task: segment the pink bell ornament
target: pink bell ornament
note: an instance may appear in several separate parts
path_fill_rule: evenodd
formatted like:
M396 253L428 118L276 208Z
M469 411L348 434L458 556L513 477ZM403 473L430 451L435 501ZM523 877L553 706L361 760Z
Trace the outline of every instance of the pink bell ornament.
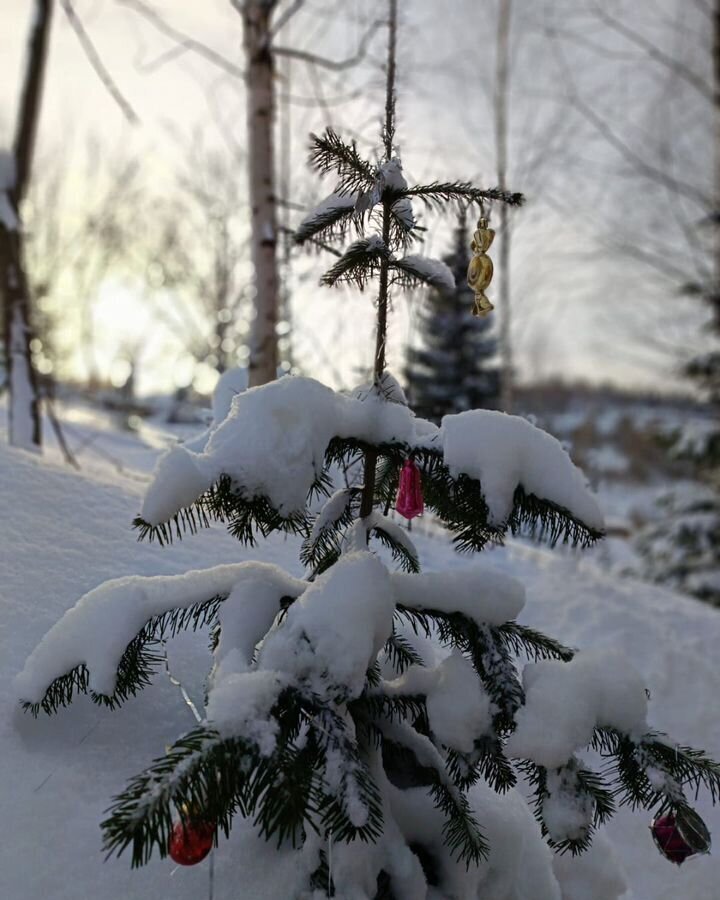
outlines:
M424 503L422 489L422 483L420 471L412 459L408 458L404 463L400 473L395 507L396 511L409 520L424 513Z

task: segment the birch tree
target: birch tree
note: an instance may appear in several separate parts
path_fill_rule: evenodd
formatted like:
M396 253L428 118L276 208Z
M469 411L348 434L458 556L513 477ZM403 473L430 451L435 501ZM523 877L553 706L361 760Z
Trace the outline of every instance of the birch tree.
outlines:
M10 443L28 449L41 448L42 438L37 383L31 352L31 298L24 266L21 206L29 183L41 104L54 0L35 0L29 38L27 58L13 144L10 150L1 151L0 160L0 291L2 295L6 380L8 396L8 433Z
M279 306L279 283L277 249L277 202L275 186L275 153L274 130L276 107L274 87L274 56L271 49L271 21L277 0L246 0L234 3L242 18L246 63L248 164L251 229L251 250L255 276L255 317L252 324L249 363L249 383L251 387L271 381L276 377L278 362L276 330Z
M243 143L247 159L251 233L250 247L253 270L255 316L251 324L248 368L250 387L262 384L276 378L279 361L277 327L283 302L279 271L280 228L279 224L278 169L276 154L276 129L278 114L278 63L280 59L296 61L314 74L318 71L341 73L359 64L366 56L373 36L382 23L372 21L360 38L355 52L344 58L334 59L297 46L288 46L280 43L281 34L287 36L286 26L305 6L305 0L230 0L242 25L244 59L241 65L171 24L144 0L117 0L124 6L134 11L174 45L174 51L164 57L175 59L182 53L194 53L219 70L243 82L246 96L246 125Z

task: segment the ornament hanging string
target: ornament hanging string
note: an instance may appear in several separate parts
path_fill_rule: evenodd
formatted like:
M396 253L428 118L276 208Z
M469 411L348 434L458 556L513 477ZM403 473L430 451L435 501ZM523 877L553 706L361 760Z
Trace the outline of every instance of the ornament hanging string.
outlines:
M191 711L197 723L201 724L203 720L192 700L181 682L172 675L169 666L169 658L168 658L166 641L162 639L161 643L163 651L164 666L168 677L171 683L179 689L185 703Z
M164 666L168 677L171 683L179 689L185 703L189 708L195 719L199 725L203 720L196 707L181 681L174 676L170 670L166 641L162 639L161 643L163 652ZM208 860L209 879L208 886L208 900L213 900L214 896L214 849L211 849ZM172 877L179 867L176 867L171 874Z

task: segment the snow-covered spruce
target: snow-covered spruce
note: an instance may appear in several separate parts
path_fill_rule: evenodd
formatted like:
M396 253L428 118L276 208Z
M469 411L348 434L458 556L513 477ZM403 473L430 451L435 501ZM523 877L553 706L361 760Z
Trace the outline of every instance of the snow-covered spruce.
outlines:
M120 578L88 593L53 627L29 658L16 683L17 694L31 710L53 712L81 692L114 707L143 687L162 663L156 644L183 629L208 628L216 635L203 723L181 739L117 798L103 827L108 851L132 845L135 862L145 862L155 849L163 856L173 811L200 796L204 815L221 830L229 828L238 803L264 833L296 842L301 869L309 872L308 890L328 882L328 835L333 834L333 889L342 894L387 878L399 899L421 896L434 883L447 898L462 887L490 896L503 865L501 830L521 833L547 887L537 897L560 898L550 858L540 847L541 835L557 848L585 849L597 825L613 810L613 790L630 797L639 787L620 771L614 783L577 762L577 753L590 746L607 756L632 759L647 805L684 805L683 783L695 778L717 790L720 784L715 766L657 738L646 726L646 698L638 677L628 665L573 652L516 621L526 601L522 584L484 564L473 564L447 573L413 574L418 556L406 532L378 510L357 522L358 486L338 488L312 520L306 501L312 487L323 489L334 461L370 442L390 472L409 451L419 455L430 499L436 478L446 491L456 481L439 448L429 451L416 432L452 440L455 466L488 476L490 460L504 460L507 484L495 479L483 513L501 532L524 497L535 496L555 518L597 509L561 446L522 420L490 414L449 417L438 434L413 418L397 391L366 388L349 397L296 377L235 395L227 418L212 431L202 454L176 447L161 461L144 503L170 516L224 479L248 498L262 497L271 515L255 507L256 526L267 532L287 521L277 511L301 513L306 547L334 535L332 561L316 558L303 579L265 563L244 563L173 576ZM392 572L366 545L381 532L406 572ZM538 830L514 787L520 772L529 779L537 797ZM549 460L548 501L538 498L544 487L536 463L543 455ZM315 428L293 414L299 408L318 418ZM429 660L424 648L428 637L438 648ZM518 654L531 658L520 677ZM423 810L423 828L412 811ZM530 504L525 516L541 514Z
M532 533L588 545L601 534L602 518L586 483L558 443L521 419L487 412L445 417L441 429L414 417L384 370L384 354L378 349L372 386L347 397L306 378L289 378L235 395L226 417L190 448L176 447L161 459L136 524L142 536L168 540L219 519L246 545L277 530L298 533L306 572L300 580L272 566L250 563L172 577L121 579L87 594L42 641L17 680L18 694L29 710L52 712L81 692L114 706L144 687L164 660L157 645L182 629L209 628L213 655L203 719L117 795L102 825L107 852L131 851L136 865L166 854L175 819L200 819L226 835L238 813L297 861L294 898L338 896L362 900L449 900L455 898L562 900L550 849L583 851L618 801L681 815L688 809L685 786L720 795L720 769L701 753L671 743L648 730L639 679L629 668L608 668L544 635L516 622L526 598L519 583L482 565L440 575L419 574L416 549L389 515L402 465L411 456L421 473L427 509L450 531L459 549L474 550L525 526ZM448 200L479 205L492 199L518 204L520 196L452 181L408 188L393 154L393 95L389 80L383 163L373 165L331 131L312 141L317 169L337 175L337 196L359 195L354 209L329 227L351 224L360 234L324 278L325 283L379 281L378 310L388 311L388 286L427 282L428 270L402 271L397 261L407 257L409 203L414 196L437 206ZM589 745L606 761L600 773L585 767L579 753ZM619 898L623 884L605 876L603 900ZM516 784L521 775L531 787L535 819ZM387 547L400 572L392 571L377 542ZM378 348L386 341L379 313ZM318 512L318 494L332 499ZM334 483L339 470L350 482Z
M647 579L682 590L716 606L720 606L720 496L710 483L691 490L685 487L660 498L658 505L660 512L658 519L643 527L636 536L635 545L641 560L641 575Z

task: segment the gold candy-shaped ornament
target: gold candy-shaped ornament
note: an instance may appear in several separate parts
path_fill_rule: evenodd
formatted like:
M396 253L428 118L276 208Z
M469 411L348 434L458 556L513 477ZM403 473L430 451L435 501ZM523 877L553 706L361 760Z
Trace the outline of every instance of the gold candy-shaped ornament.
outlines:
M475 301L472 314L478 317L485 317L494 307L487 297L485 291L492 279L494 269L492 261L486 252L491 245L495 235L495 230L488 228L488 219L484 216L479 219L471 244L473 255L468 266L467 280L468 286L474 291Z

